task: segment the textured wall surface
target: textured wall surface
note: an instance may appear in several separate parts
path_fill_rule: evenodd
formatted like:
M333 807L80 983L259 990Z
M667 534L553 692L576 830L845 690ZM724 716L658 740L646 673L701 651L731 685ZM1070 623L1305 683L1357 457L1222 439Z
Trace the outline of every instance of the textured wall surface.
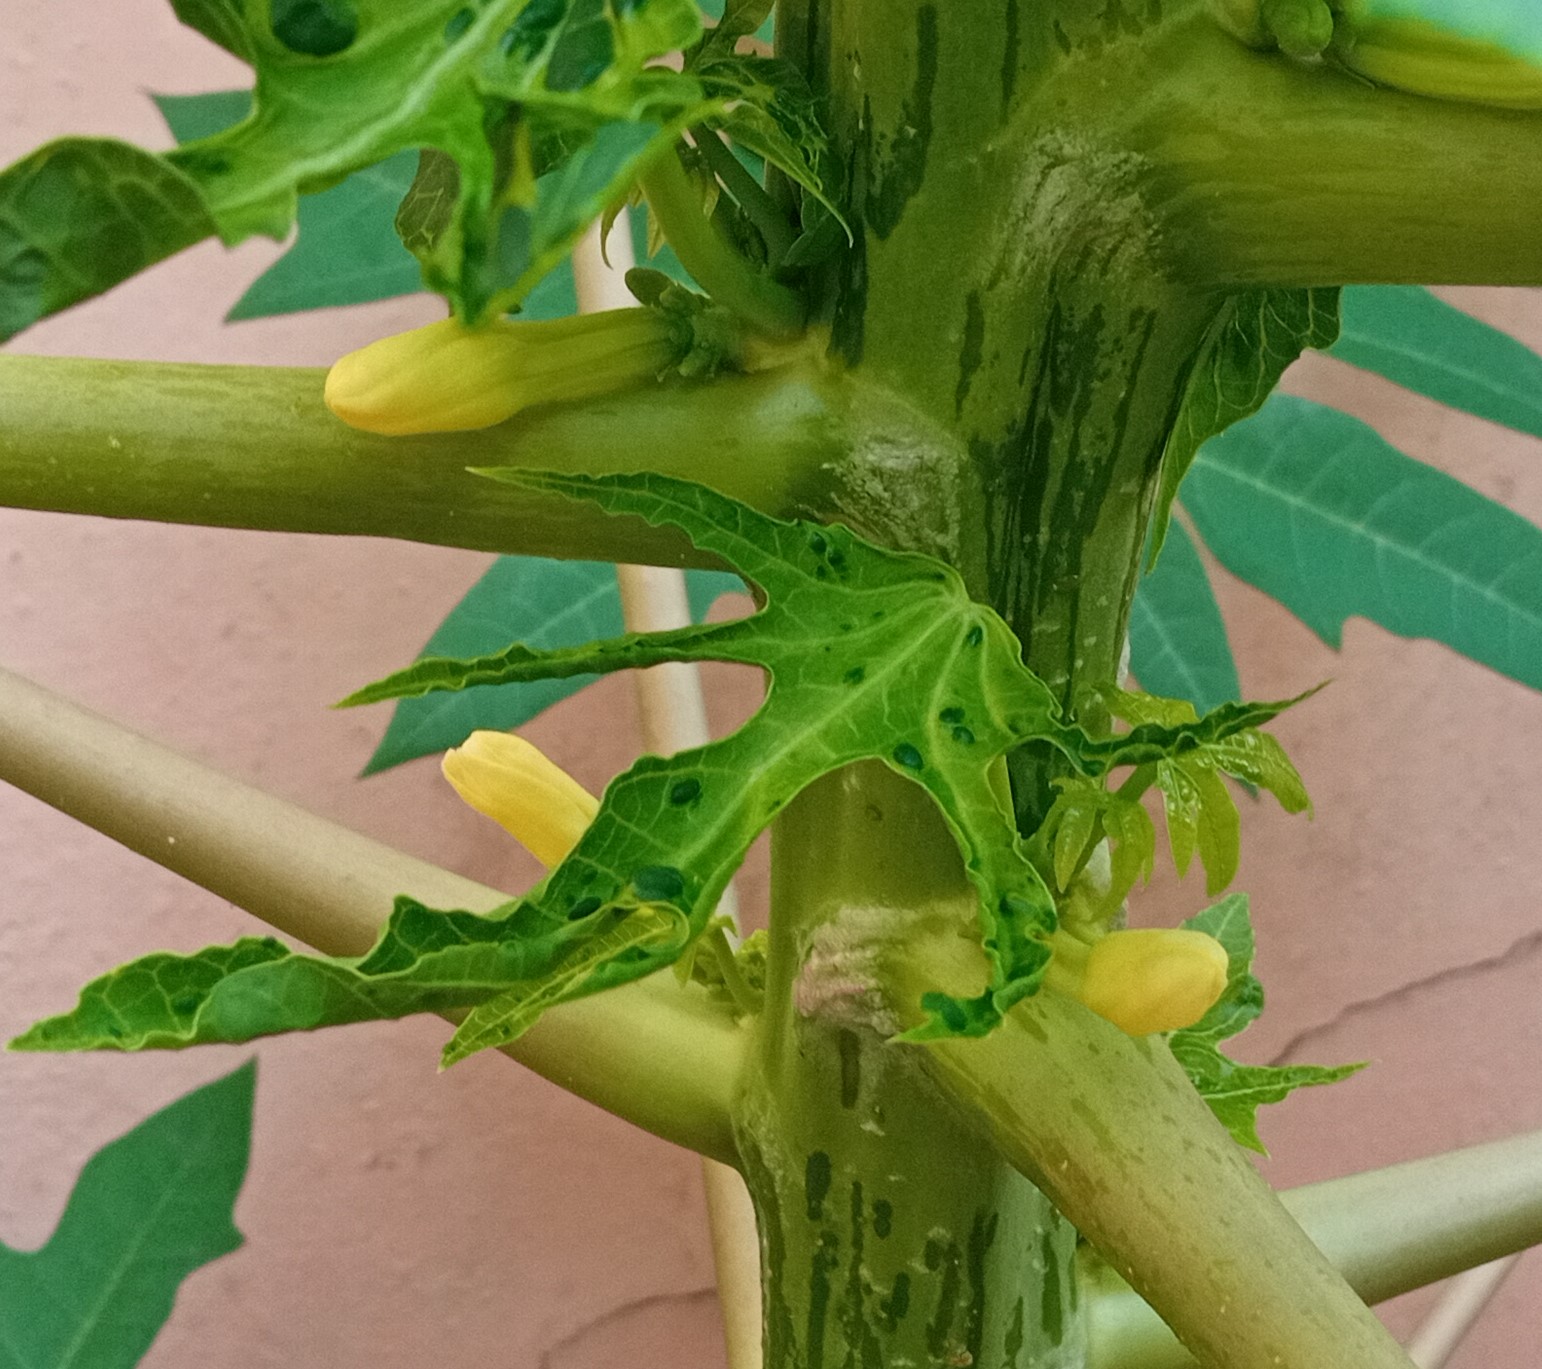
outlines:
M261 1045L255 1149L237 1214L247 1247L191 1277L146 1363L152 1369L330 1364L338 1369L407 1369L444 1361L571 1369L721 1364L695 1160L586 1107L496 1055L436 1075L440 1023L413 1020ZM1317 800L1315 822L1285 818L1265 802L1249 812L1239 887L1253 892L1271 1008L1245 1044L1248 1059L1374 1060L1356 1081L1298 1098L1266 1118L1270 1178L1286 1186L1542 1126L1536 1064L1542 1056L1542 844L1535 839L1542 789L1529 741L1542 735L1542 699L1430 643L1403 641L1355 620L1337 656L1272 601L1220 577L1247 693L1279 698L1331 676L1335 684L1278 726ZM357 782L384 717L327 710L345 690L409 659L488 558L379 541L270 536L0 511L0 663L316 811L486 881L517 889L534 871L497 829L459 806L428 762ZM15 792L0 787L0 1036L70 1003L83 980L150 948L192 948L251 930L249 918ZM241 68L174 23L163 0L10 0L0 61L0 162L62 132L105 132L164 147L166 134L144 91L193 92L241 83ZM260 242L229 252L203 246L12 344L26 352L320 365L371 337L437 316L428 298L224 327L219 315L279 249ZM0 1057L0 1239L27 1246L46 1239L85 1157L161 1104L228 1069L247 1051L207 1050L174 1057ZM1542 521L1542 450L1321 360L1297 369L1290 384L1367 416L1401 446ZM614 678L543 719L530 734L595 789L628 761L637 743L628 682ZM1542 1258L1524 1262L1456 1361L1460 1369L1530 1369L1542 1336ZM1471 290L1452 297L1542 347L1542 296ZM1141 901L1141 920L1170 920L1199 906L1201 889L1167 881ZM743 712L750 681L721 676L720 720ZM1400 1330L1414 1325L1428 1292L1387 1310Z

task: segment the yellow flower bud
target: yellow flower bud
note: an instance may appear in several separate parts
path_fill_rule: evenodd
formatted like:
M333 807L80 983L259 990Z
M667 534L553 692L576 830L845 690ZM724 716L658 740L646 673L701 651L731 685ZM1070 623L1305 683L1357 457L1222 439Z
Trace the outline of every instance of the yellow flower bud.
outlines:
M508 732L477 731L460 747L448 751L442 760L442 771L465 803L498 822L548 868L558 865L574 847L597 813L599 801L529 742Z
M654 379L681 358L679 325L656 310L628 308L544 322L498 321L471 329L452 318L376 341L341 358L328 373L323 398L334 414L350 426L385 436L473 430L498 424L531 404L588 399Z
M1223 994L1228 978L1228 955L1220 942L1204 933L1187 930L1142 930L1114 931L1095 942L1088 951L1079 982L1069 990L1090 1009L1134 1037L1177 1030L1197 1023ZM1064 980L1051 980L1062 987Z
M1405 0L1343 0L1343 13L1336 27L1332 56L1344 66L1373 81L1414 94L1479 104L1526 109L1542 108L1542 53L1535 39L1535 20L1528 16L1519 21L1520 7L1463 0L1462 6L1452 6L1440 24L1422 16Z

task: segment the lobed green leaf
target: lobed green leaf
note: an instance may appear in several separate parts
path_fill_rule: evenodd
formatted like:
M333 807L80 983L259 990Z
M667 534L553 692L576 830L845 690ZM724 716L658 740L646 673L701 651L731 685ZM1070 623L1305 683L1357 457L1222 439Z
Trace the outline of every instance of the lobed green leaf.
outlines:
M1333 409L1291 396L1276 396L1257 416L1206 445L1184 486L1184 505L1218 560L1234 573L1280 600L1330 645L1338 647L1344 620L1359 614L1400 635L1432 638L1533 688L1542 687L1542 529L1445 474L1399 453L1362 422Z
M1383 376L1408 389L1449 406L1542 438L1542 357L1519 341L1441 300L1422 287L1404 286L1349 287L1342 292L1342 324L1339 339L1328 353L1335 358Z
M178 1288L188 1273L240 1247L243 1238L232 1222L232 1209L244 1178L249 1152L256 1065L250 1063L174 1102L96 1153L83 1168L56 1229L42 1249L22 1252L0 1244L0 1361L9 1369L70 1365L104 1369L127 1369L139 1363L170 1314Z
M99 293L215 232L215 222L195 180L163 159L128 144L109 139L67 138L49 144L0 172L0 343L45 317Z
M1224 899L1183 924L1184 928L1207 933L1220 941L1228 953L1228 981L1222 996L1199 1023L1170 1035L1170 1048L1216 1116L1240 1145L1262 1154L1268 1154L1256 1131L1257 1108L1281 1101L1297 1088L1335 1083L1357 1072L1364 1064L1329 1067L1311 1065L1261 1066L1239 1064L1220 1052L1219 1043L1241 1033L1260 1015L1264 1002L1263 988L1250 971L1255 949L1247 897L1239 894Z
M1208 575L1189 534L1180 522L1169 523L1163 556L1139 581L1132 605L1129 629L1130 669L1142 688L1151 694L1186 699L1201 713L1241 698L1240 681L1223 620Z
M469 320L516 307L563 257L592 220L626 193L638 171L690 125L723 111L698 80L654 63L697 42L701 16L691 0L650 0L645 6L592 0L492 0L476 8L454 0L402 5L386 0L285 0L281 3L179 0L179 17L252 64L257 80L249 116L161 156L107 140L72 139L53 144L0 173L0 328L7 336L42 316L107 288L200 239L216 234L229 244L259 233L282 239L294 224L299 195L328 191L351 173L389 162L393 186L407 157L427 148L456 171L447 222L422 245L423 276ZM329 215L344 220L356 205L357 186Z
M1162 457L1159 490L1148 542L1147 570L1156 565L1170 526L1172 507L1181 484L1204 443L1255 412L1271 394L1286 369L1307 349L1331 346L1338 333L1338 293L1336 289L1256 289L1238 293L1227 301L1196 363Z
M1084 774L1194 751L1272 716L1281 704L1233 705L1175 727L1146 724L1121 737L1094 739L1060 715L1052 693L1022 663L1020 645L994 611L971 601L957 572L924 556L879 549L842 527L774 520L705 488L654 475L589 477L497 470L492 477L681 529L699 549L717 554L757 586L763 607L747 619L540 651L522 643L470 661L431 658L353 696L350 704L686 660L718 659L760 666L769 682L760 711L729 738L665 759L646 755L607 788L596 818L567 859L537 889L489 917L433 912L402 898L377 946L363 959L310 959L267 939L185 956L149 956L89 986L76 1011L40 1024L15 1044L30 1049L173 1046L454 1007L474 1009L446 1051L446 1060L511 1039L549 1005L650 974L676 960L706 927L727 881L758 834L802 788L833 769L876 758L931 793L957 842L975 888L992 982L978 998L925 997L930 1018L912 1037L983 1034L1014 1002L1036 990L1049 960L1055 902L1026 854L997 778L999 757L1029 740L1058 746Z
M500 557L449 614L424 647L423 657L463 657L491 651L513 639L539 648L618 635L624 628L615 568L608 563L561 561L530 557ZM576 676L560 679L533 680L465 692L438 692L398 701L390 723L363 773L372 774L416 758L457 746L478 729L508 730L523 725L549 707L585 687L595 677ZM743 587L738 578L716 571L688 571L685 578L693 616L699 623L719 595Z

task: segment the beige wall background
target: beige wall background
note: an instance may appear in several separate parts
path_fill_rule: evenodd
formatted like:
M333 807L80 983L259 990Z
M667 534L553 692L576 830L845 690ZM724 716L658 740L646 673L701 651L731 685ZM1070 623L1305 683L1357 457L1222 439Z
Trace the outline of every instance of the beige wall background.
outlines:
M253 1163L237 1212L246 1247L190 1277L148 1367L401 1369L446 1361L560 1369L721 1365L696 1162L493 1056L436 1074L442 1024L418 1020L262 1044ZM1375 1061L1358 1079L1273 1109L1265 1124L1271 1180L1289 1186L1542 1126L1542 841L1538 840L1542 698L1440 648L1351 621L1338 656L1270 600L1222 575L1218 579L1248 694L1276 698L1332 676L1334 686L1278 726L1317 800L1313 823L1252 808L1238 888L1252 892L1270 1008L1241 1051L1252 1060ZM485 881L517 889L534 871L499 830L459 806L429 761L357 782L385 716L327 709L346 690L410 658L489 558L404 544L177 528L0 510L0 663L321 813ZM0 1035L69 1004L84 979L152 948L192 948L250 931L250 919L16 792L0 789ZM145 92L185 93L242 84L241 67L175 24L163 0L8 0L0 65L0 163L65 132L108 133L163 147L169 140ZM204 246L11 344L35 353L322 365L370 338L438 316L429 298L223 327L221 314L280 248L257 242L231 252ZM0 1240L27 1248L47 1239L84 1159L151 1111L251 1054L225 1049L137 1058L0 1056ZM1325 360L1294 371L1290 386L1361 413L1402 447L1542 522L1542 451L1536 443L1448 412ZM529 735L596 790L638 749L629 682L613 678L540 720ZM1526 1259L1454 1362L1458 1369L1532 1369L1542 1337L1542 1256ZM1450 297L1542 349L1542 295L1466 290ZM1202 889L1165 880L1138 905L1140 920L1170 921L1201 906ZM750 705L749 680L719 673L713 711L720 724ZM1410 1329L1434 1295L1425 1292L1386 1309L1397 1329Z

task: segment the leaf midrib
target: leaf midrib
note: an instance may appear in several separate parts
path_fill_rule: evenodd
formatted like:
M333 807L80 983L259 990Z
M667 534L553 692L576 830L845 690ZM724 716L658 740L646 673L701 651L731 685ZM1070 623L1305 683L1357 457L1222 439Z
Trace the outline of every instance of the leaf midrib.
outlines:
M1497 581L1486 583L1464 577L1447 565L1426 555L1423 542L1415 545L1393 541L1363 523L1358 523L1319 504L1312 504L1295 492L1249 475L1233 467L1215 464L1201 453L1195 462L1213 476L1232 480L1235 484L1253 489L1273 497L1280 503L1325 523L1361 536L1371 544L1378 557L1387 554L1412 562L1421 568L1437 573L1542 630L1542 611L1529 611L1518 601L1504 597L1496 589ZM1303 558L1296 554L1298 568L1305 565ZM1277 445L1270 453L1271 462L1278 453ZM1380 498L1388 498L1396 489L1384 492Z

